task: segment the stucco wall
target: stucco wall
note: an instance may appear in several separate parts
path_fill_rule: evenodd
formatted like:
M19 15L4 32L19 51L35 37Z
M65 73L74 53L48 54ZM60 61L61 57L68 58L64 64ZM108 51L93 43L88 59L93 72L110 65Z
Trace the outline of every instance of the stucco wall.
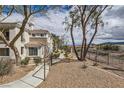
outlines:
M26 56L27 51L26 53L26 51L25 44L29 42L29 36L27 32L26 31L23 33L24 41L21 41L21 37L18 37L20 38L16 41L15 45L18 49L19 53L21 57L21 59L24 59ZM21 53L21 47L24 47L24 50L22 56ZM18 30L20 29L16 28L15 29L16 34L15 35L20 31Z
M48 46L50 50L51 53L53 50L53 41L51 37L49 35L47 41L48 42Z
M15 43L15 45L17 48L21 57L21 59L24 59L26 56L26 52L27 54L24 44L25 44L29 42L29 36L27 32L26 31L23 33L24 35L25 42L22 42L21 40L21 36ZM16 36L19 31L19 28L13 28L15 29L10 29L9 32L10 37L10 41ZM15 56L13 50L10 49L10 57L11 59L15 59ZM5 45L6 44L0 44L0 48L6 48ZM21 47L24 47L24 51L23 55L21 55Z
M23 34L24 40L26 41L22 42L21 40L21 36L15 43L15 47L16 46L19 52L21 59L24 59L27 55L28 57L28 52L29 52L27 48L26 49L25 44L29 42L30 37L29 33L25 31ZM11 29L9 30L10 34L10 41L18 34L19 30L19 28L13 28L15 29ZM54 51L53 50L52 37L51 39L50 35L46 34L48 35L46 35L47 39L45 42L48 42L48 46L50 49L50 51ZM43 57L44 53L44 46L40 47L42 48L38 48L38 56ZM15 59L15 57L14 53L10 48L10 54L9 54L11 59ZM0 44L0 48L6 48L5 45L6 44ZM21 47L24 47L24 50L22 56L21 53Z

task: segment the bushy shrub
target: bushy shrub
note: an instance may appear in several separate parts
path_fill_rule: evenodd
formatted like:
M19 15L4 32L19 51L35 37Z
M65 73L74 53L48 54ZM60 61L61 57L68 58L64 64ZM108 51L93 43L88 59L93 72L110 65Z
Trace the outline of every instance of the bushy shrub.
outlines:
M119 46L115 45L107 44L103 45L101 45L97 46L97 49L101 49L107 51L107 50L118 51L119 50Z
M57 50L54 50L54 53L58 53L59 52L58 48Z
M113 45L112 50L117 51L119 50L119 46L114 46Z
M60 55L60 53L53 53L52 57L54 58L58 58Z
M21 61L21 65L28 65L29 61L29 58L26 58Z
M0 62L0 76L2 76L6 75L10 73L12 69L12 63L8 60L1 59Z
M66 53L63 55L66 57L68 57L68 54Z
M35 59L34 57L34 62L36 66L40 63L41 63L41 58L40 57L36 57Z

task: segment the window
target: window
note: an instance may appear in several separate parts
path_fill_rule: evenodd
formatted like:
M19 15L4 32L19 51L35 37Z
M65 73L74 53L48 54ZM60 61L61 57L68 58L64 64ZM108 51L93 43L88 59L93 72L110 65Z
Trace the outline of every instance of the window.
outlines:
M35 37L35 34L32 34L33 37Z
M44 34L40 34L42 38L44 35Z
M9 56L9 48L0 48L0 56Z
M22 42L25 41L24 36L24 34L21 35L21 40Z
M6 39L9 40L9 32L8 30L5 34Z
M21 54L25 53L24 52L24 47L21 47Z
M29 48L29 56L37 56L38 54L38 48L31 47L33 48Z
M1 37L0 36L0 41L2 41Z

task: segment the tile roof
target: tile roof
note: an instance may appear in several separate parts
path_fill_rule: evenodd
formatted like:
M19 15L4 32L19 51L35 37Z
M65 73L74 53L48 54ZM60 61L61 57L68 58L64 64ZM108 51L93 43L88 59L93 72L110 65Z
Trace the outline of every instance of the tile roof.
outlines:
M28 32L31 34L40 34L45 33L49 34L49 31L48 30L44 30L41 29L37 30L33 30Z
M26 47L39 47L43 45L47 45L47 39L45 38L30 38L30 39L29 43L25 44Z
M19 23L18 25L15 21L15 23L0 23L0 29L7 29L12 28L19 27Z

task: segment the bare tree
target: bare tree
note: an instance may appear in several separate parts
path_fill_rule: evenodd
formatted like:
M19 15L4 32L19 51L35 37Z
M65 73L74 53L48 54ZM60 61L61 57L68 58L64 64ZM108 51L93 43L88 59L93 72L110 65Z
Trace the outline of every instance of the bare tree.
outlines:
M80 61L84 61L85 64L85 62L87 53L89 48L92 43L92 40L93 42L95 36L98 31L98 26L99 28L100 24L103 24L103 22L101 18L102 13L103 13L108 6L107 5L103 6L97 5L82 5L80 6L76 5L78 6L73 6L73 10L69 12L71 13L70 14L68 18L67 17L65 23L67 26L66 30L70 30L71 37L74 51L78 60ZM73 33L75 27L79 27L81 29L82 35L82 42L80 52L79 54L76 49L75 41ZM87 35L90 31L93 35L90 38L89 43L87 39L88 39Z

